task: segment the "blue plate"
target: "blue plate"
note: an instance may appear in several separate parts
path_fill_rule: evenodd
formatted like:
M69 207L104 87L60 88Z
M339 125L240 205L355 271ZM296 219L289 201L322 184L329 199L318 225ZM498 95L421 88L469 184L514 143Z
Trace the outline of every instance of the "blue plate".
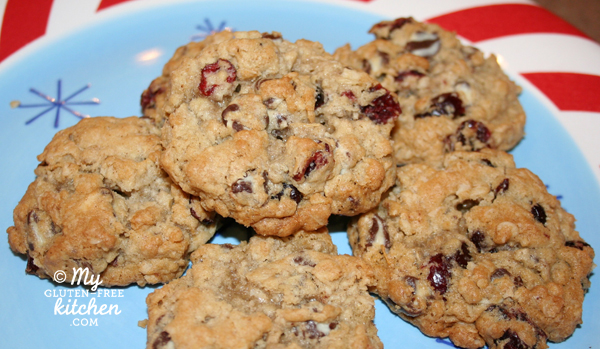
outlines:
M77 32L57 39L44 41L22 58L7 65L0 72L0 113L3 126L0 131L0 177L6 185L0 186L0 228L5 229L12 225L12 211L34 177L33 171L37 164L36 157L57 131L75 124L81 115L126 117L140 114L139 95L161 71L162 66L178 46L202 37L212 30L227 27L239 30L280 31L288 41L305 38L322 42L329 52L349 41L355 48L371 40L367 32L371 25L383 19L375 15L325 4L269 1L236 1L228 2L206 1L157 7L111 17ZM24 273L26 261L10 251L6 237L0 240L0 270L4 284L0 289L0 327L3 333L0 348L46 348L65 347L90 348L144 347L147 332L136 323L146 318L145 296L156 287L101 289L98 293L76 297L76 288L60 286ZM518 166L530 168L546 182L550 192L560 197L564 207L578 218L577 227L583 238L593 246L600 246L598 235L594 233L600 225L600 216L596 214L600 196L598 185L580 151L552 114L527 89L520 97L528 115L527 136L513 152ZM381 339L388 348L404 347L441 348L452 346L449 342L426 337L391 312L378 300L376 307L376 322ZM553 348L596 348L600 321L592 315L600 312L600 288L595 284L585 298L584 323L565 343L549 345ZM94 316L55 315L54 310L60 291L72 293L63 295L63 304L87 304L94 298L96 305L117 305L119 313ZM333 238L341 253L351 253L344 232L333 232ZM236 241L234 237L216 236L215 243ZM11 101L20 101L19 108L10 108Z

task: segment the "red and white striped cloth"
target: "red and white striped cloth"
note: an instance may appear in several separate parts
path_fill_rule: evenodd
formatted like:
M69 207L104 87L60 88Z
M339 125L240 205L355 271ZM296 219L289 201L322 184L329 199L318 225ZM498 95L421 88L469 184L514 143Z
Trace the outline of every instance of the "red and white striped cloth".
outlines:
M487 52L493 52L501 56L505 68L517 79L519 84L535 92L537 97L553 112L578 145L600 182L600 122L600 45L558 17L526 0L511 1L501 0L463 0L457 1L437 0L415 1L379 0L324 0L324 2L379 14L385 17L411 16L439 24L447 29L455 31L463 38ZM144 8L175 2L168 0L0 0L1 31L0 36L0 69L33 49L40 40L58 36L107 17L137 11Z

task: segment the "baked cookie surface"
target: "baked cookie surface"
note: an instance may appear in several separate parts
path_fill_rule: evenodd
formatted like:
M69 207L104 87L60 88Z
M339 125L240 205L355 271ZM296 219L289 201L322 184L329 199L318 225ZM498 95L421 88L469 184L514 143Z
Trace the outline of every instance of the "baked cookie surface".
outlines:
M182 278L175 280L149 295L147 301L149 318L147 322L148 337L147 348L379 348L383 348L374 325L374 301L366 289L374 282L371 270L361 259L346 255L338 255L329 235L326 231L317 234L300 232L288 238L256 236L238 246L206 244L192 255L193 266Z
M478 152L454 152L445 156L442 168L437 169L424 163L407 165L398 169L397 184L377 209L360 216L349 226L349 237L353 252L374 267L378 281L375 291L389 306L391 310L418 327L428 336L449 337L458 347L479 348L486 344L491 348L547 348L546 340L560 342L570 336L581 321L583 299L589 284L588 277L593 267L594 250L575 232L574 217L563 209L557 199L548 193L543 183L527 169L516 169L511 156L501 151L485 149Z
M59 270L65 271L68 280L72 279L73 269L88 268L90 272L100 276L103 286L156 283L163 283L181 275L187 266L189 253L210 239L216 230L212 215L207 214L199 204L198 199L190 196L169 180L167 174L160 169L158 162L161 150L159 131L150 120L133 117L122 119L107 117L96 117L82 120L74 126L58 132L39 157L40 165L35 169L36 178L14 211L14 226L8 228L9 244L14 251L28 256L27 272L44 278L51 277Z
M186 58L171 72L163 112L168 118L161 132L166 150L161 158L161 165L186 192L199 196L205 209L229 217L246 226L252 226L259 234L285 236L299 230L311 231L325 226L330 214L355 215L376 207L382 194L393 184L394 168L389 137L394 119L400 114L400 107L389 92L365 73L345 68L324 51L319 43L302 40L292 43L282 39L278 33L264 34L257 32L225 32L215 39L195 56Z
M153 80L147 89L143 91L140 99L140 103L143 115L148 117L155 121L157 127L162 127L166 118L164 111L164 105L166 97L166 93L168 86L171 74L175 69L179 67L184 58L189 57L193 57L202 51L206 46L218 41L220 37L229 35L227 31L211 34L202 41L193 41L176 49L173 55L163 67L161 76Z
M476 48L462 45L455 34L447 31L434 24L420 23L411 18L400 18L393 21L385 21L374 25L370 31L377 39L353 51L348 45L337 50L334 56L346 65L366 71L373 77L379 80L384 87L397 94L403 112L393 132L395 158L401 164L423 162L440 165L446 152L462 150L470 151L488 147L509 151L524 137L525 114L517 98L521 89L510 80L501 69L494 55L487 58Z

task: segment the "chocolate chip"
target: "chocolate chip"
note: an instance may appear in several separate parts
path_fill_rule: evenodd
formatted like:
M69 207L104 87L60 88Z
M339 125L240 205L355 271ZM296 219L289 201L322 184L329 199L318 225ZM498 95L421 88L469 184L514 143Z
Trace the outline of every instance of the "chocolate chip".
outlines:
M490 160L486 159L481 159L481 163L482 162L486 165L490 167L496 168L495 167Z
M411 23L414 21L413 18L409 17L407 18L399 18L393 21L394 22L384 23L378 23L374 25L370 31L372 33L376 29L385 27L389 27L389 33L391 34L392 31L402 28L406 23Z
M370 74L372 70L372 67L370 63L367 59L363 59L362 64L362 70L366 72L368 74Z
M537 205L532 206L531 212L536 220L544 225L545 225L547 218L545 210L540 204L535 204Z
M529 349L530 347L521 340L517 333L511 330L512 329L507 329L504 333L500 338L494 340L495 345L499 345L498 348L509 349Z
M190 211L191 215L195 218L200 221L201 219L201 218L193 208L191 206Z
M395 81L399 83L403 82L405 78L412 76L420 78L421 77L425 76L425 74L420 72L416 70L411 70L409 71L405 71L398 74L394 79Z
M282 37L280 33L274 33L276 32L268 33L264 32L266 33L262 33L262 38L274 40L281 39Z
M520 276L516 276L515 278L514 276L513 283L514 283L516 287L520 287L524 286L524 283L521 277Z
M171 338L168 332L164 331L162 331L156 339L153 344L153 349L161 349L165 347L171 340Z
M463 242L460 249L456 251L454 255L452 257L457 263L460 267L465 268L467 267L468 263L468 262L472 260L472 257L468 248L467 244Z
M390 237L388 231L387 226L383 220L379 215L375 214L372 219L372 223L365 243L365 247L369 247L373 246L373 243L377 241L382 242L383 246L387 249L391 248L391 244Z
M429 109L424 113L419 114L415 115L415 118L434 117L445 115L451 116L453 119L465 115L465 110L462 101L456 93L444 93L433 98L430 105Z
M236 181L232 186L232 192L235 194L242 192L253 193L252 187L252 183L251 182L245 181L241 178Z
M584 247L589 247L590 245L583 241L567 241L566 243L565 241L565 246L570 247L576 248L583 251Z
M491 274L490 279L491 281L495 279L504 277L505 276L510 276L511 274L509 271L503 268L498 268Z
M234 249L235 246L229 243L224 243L226 244L223 244L220 246L226 249L230 250Z
M509 188L509 180L510 179L506 178L496 187L495 192L496 195L501 194L508 190Z
M284 184L284 186L287 185L290 189L290 198L296 202L298 205L300 202L303 198L303 194L294 186L290 184Z
M317 86L315 93L315 104L314 108L315 110L325 104L325 95L323 89L319 86Z
M439 36L435 33L423 32L415 32L413 36L412 40L406 44L405 49L415 55L423 57L431 57L438 53L441 47Z
M28 274L35 275L37 272L39 268L34 264L34 259L30 256L28 255L27 263L25 271Z
M27 224L30 225L34 223L38 223L39 222L39 218L36 213L35 210L32 210L28 213L27 218Z
M480 200L467 199L457 204L456 205L456 210L460 211L460 212L464 213L468 212L471 208L478 205L480 201Z
M479 252L483 252L481 251L486 247L485 242L485 236L481 231L477 230L470 236L470 241L473 242Z
M228 105L223 111L221 114L222 121L224 125L227 125L227 121L226 116L228 113L238 111L239 109L239 105L234 103L229 105Z
M338 323L337 322L333 322L329 324L329 326L330 330L334 330L337 326Z

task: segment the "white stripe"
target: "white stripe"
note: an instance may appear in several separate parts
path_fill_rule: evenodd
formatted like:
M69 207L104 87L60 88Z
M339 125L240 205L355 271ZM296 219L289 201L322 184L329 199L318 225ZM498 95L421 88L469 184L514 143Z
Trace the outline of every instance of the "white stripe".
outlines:
M51 10L46 31L46 36L57 36L77 29L92 21L101 0L88 0L84 1L62 0L54 0Z
M0 0L0 29L3 22L4 15L6 7L8 0ZM0 35L0 44L2 39L2 38Z
M551 71L562 72L569 72L600 75L600 45L591 40L577 36L560 34L523 34L477 42L476 46L488 53L493 52L502 56L504 67L509 70L521 73L526 72L547 72Z
M548 108L571 137L581 151L592 170L599 184L600 182L600 153L596 150L600 148L600 137L597 136L600 129L600 113L593 112L561 111L554 105L550 99L546 96L531 83L523 77L518 75L512 76L516 83L534 94L535 98Z
M532 1L526 0L515 0L511 1L503 0L463 0L459 1L437 0L406 1L392 0L375 0L372 2L366 3L358 1L344 0L326 0L322 1L306 0L312 2L328 3L356 9L381 15L385 18L393 19L399 17L413 17L418 20L424 20L449 13L474 7L501 4L536 4Z
M593 172L600 183L600 152L596 151L600 148L600 137L597 136L600 129L600 113L590 112L580 112L570 111L568 112L558 112L557 116L559 120L574 140L577 145L592 168Z

